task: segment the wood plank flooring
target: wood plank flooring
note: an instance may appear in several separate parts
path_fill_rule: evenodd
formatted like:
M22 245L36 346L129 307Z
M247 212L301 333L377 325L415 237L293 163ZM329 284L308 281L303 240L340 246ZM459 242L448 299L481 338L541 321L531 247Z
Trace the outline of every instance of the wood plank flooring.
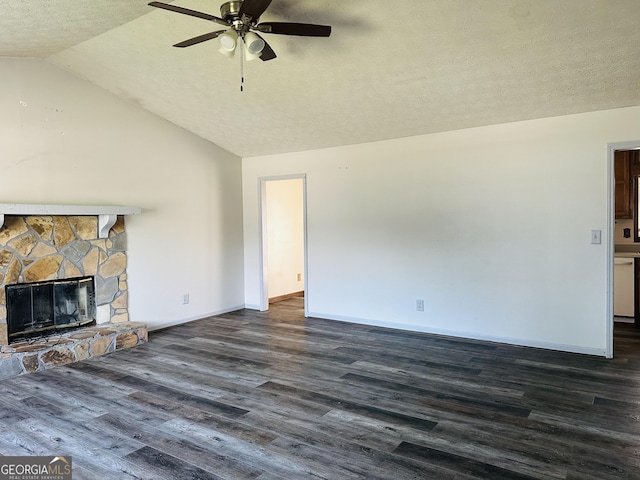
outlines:
M244 310L151 333L148 344L68 366L3 381L0 405L0 455L72 455L75 479L375 479L556 479L579 480L640 479L640 329L632 325L616 325L614 360L415 333L303 317L302 299L291 299L273 305L268 313Z

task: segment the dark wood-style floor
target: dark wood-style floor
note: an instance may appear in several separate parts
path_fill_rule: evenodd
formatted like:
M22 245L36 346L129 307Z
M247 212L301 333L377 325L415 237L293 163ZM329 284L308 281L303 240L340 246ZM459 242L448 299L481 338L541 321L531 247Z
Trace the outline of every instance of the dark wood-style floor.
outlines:
M616 326L614 360L378 328L303 317L301 298L275 304L267 314L244 310L151 333L149 344L68 366L2 382L0 417L0 455L72 455L75 479L306 479L548 479L595 480L640 478L640 331L632 325Z

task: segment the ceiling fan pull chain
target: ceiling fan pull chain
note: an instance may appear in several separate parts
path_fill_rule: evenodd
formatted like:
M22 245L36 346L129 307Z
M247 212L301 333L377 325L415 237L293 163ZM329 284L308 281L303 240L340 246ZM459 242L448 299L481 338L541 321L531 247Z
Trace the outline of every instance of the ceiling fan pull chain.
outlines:
M240 60L241 66L241 80L240 91L243 92L244 82L244 55L245 57L244 48L244 38L240 37L239 40L239 45L241 52Z

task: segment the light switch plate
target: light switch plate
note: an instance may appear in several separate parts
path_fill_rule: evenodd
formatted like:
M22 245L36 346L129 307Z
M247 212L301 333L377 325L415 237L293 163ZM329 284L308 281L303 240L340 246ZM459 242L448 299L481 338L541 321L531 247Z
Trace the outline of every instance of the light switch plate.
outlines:
M602 231L600 230L591 230L591 244L597 245L601 244L601 235Z

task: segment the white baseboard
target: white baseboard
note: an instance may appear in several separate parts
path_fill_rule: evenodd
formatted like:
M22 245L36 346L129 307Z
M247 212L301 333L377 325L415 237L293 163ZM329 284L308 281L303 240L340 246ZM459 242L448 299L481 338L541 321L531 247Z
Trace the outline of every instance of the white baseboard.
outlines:
M246 308L242 305L233 307L209 313L202 314L197 316L171 321L165 323L149 325L149 331L159 330L170 327L209 317L223 314L239 310Z
M536 348L597 356L606 357L606 349L587 347L576 345L560 344L533 340L504 337L489 336L471 332L466 332L438 329L417 325L396 323L392 322L366 319L313 312L308 312L307 317L313 317L380 327L447 336L458 338L477 340L499 343L517 346L531 347Z
M484 335L473 332L465 332L432 328L419 325L407 324L329 314L317 312L308 312L306 317L311 317L387 328L460 338L478 340L527 347L606 357L606 349L538 341L526 339L503 337ZM157 330L194 321L243 309L260 310L260 305L246 304L196 316L149 326L149 331Z

